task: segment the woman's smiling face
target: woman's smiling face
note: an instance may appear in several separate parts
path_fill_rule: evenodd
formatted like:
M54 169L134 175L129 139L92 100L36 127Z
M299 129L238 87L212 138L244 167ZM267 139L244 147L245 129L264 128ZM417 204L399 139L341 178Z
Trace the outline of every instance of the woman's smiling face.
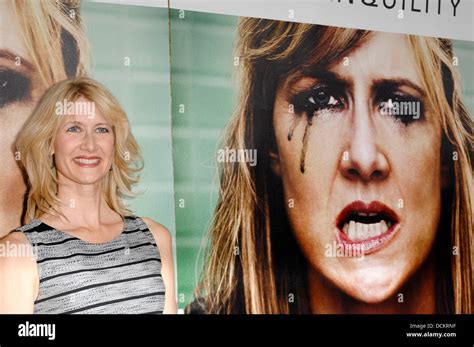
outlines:
M57 132L54 144L54 154L55 164L58 174L58 183L67 185L72 183L83 185L89 185L98 183L104 178L112 167L114 156L115 137L113 127L99 109L95 110L95 102L89 100L84 97L80 97L72 104L79 105L94 105L94 107L83 106L82 110L87 109L94 110L93 113L76 115L61 115L65 118Z
M394 294L421 265L432 248L440 217L441 193L441 132L439 122L427 102L407 37L399 34L373 33L365 42L346 57L322 70L303 72L304 76L295 80L290 77L281 83L277 89L274 107L273 122L278 152L273 162L273 169L282 179L289 220L296 238L308 262L310 270L321 274L338 288L355 299L369 303L381 302Z

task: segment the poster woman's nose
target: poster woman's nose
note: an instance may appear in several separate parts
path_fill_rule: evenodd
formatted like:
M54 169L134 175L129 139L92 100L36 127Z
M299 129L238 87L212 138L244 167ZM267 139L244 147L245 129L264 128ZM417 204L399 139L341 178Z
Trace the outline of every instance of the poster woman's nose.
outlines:
M373 124L370 120L370 116L361 117L357 117L356 121L354 122L350 131L350 141L347 147L344 151L341 157L341 164L340 166L343 176L350 180L359 180L365 183L375 180L382 180L388 178L390 171L390 165L385 153L383 153L380 147L380 141Z

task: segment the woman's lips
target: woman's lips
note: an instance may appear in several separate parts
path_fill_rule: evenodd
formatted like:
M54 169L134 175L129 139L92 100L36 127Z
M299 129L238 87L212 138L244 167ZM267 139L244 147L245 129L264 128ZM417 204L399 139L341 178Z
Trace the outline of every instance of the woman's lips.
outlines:
M400 228L399 219L396 213L383 203L376 201L370 203L366 203L362 201L354 201L343 209L336 219L336 223L338 231L338 241L342 244L345 249L352 252L356 250L364 254L368 254L376 252L388 243Z
M79 157L75 157L73 160L76 164L82 167L92 168L98 166L101 160L101 158L99 157L89 157L81 156Z

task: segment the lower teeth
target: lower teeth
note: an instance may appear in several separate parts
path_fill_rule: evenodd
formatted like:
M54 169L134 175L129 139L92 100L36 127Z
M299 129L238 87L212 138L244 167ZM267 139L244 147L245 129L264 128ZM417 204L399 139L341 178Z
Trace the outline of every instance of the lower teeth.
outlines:
M371 224L361 223L353 221L344 224L342 229L349 239L353 241L358 241L376 237L383 234L389 230L393 223L389 221L382 220L381 222Z

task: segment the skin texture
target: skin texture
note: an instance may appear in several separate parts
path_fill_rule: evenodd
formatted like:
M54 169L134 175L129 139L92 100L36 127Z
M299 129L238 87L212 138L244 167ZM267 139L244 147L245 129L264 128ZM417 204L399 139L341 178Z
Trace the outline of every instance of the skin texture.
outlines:
M30 58L21 38L21 32L10 1L0 1L0 139L0 150L2 154L2 164L0 168L0 237L4 236L11 230L19 225L22 211L23 196L26 188L14 155L13 143L17 134L24 122L31 113L45 90L34 67L29 63ZM19 67L14 63L17 57L21 58Z
M406 36L396 34L374 33L364 44L349 54L349 65L344 65L342 59L326 69L345 81L345 87L334 90L326 89L324 96L333 107L318 110L311 119L312 125L308 126L308 118L295 103L291 113L293 96L323 83L322 78L304 77L291 86L286 79L278 86L274 106L273 122L278 153L271 153L273 171L282 178L285 202L293 199L294 207L286 207L293 232L309 265L309 294L312 312L431 312L435 311L434 290L434 269L430 255L440 217L441 193L441 161L440 157L441 133L436 114L425 104L425 115L407 125L391 115L382 114L379 107L380 101L387 101L387 97L380 98L376 91L380 81L405 79L417 86L419 90L406 83L397 86L394 92L425 102L421 84ZM362 260L352 257L325 257L325 246L337 240L336 218L344 207L355 200L382 202L398 214L399 228L394 237L376 252L366 255ZM305 171L301 171L301 154L305 154ZM303 149L305 127L307 131L307 149ZM294 126L292 140L287 139ZM403 294L403 303L399 302L399 293Z
M123 229L123 222L120 216L109 207L102 196L101 181L112 165L115 141L112 127L97 109L95 117L83 116L66 116L57 133L53 152L58 175L58 197L63 203L59 209L67 218L44 214L40 219L53 227L90 243L103 243L115 239ZM0 280L0 312L33 312L33 303L38 294L39 279L35 262L32 257L1 257L0 262L1 275ZM176 313L174 275L171 236L168 230L162 225L148 218L143 218L155 238L162 260L162 274L166 292L164 313ZM78 156L97 157L101 159L97 167L82 167L76 164L75 160ZM5 244L27 244L26 236L18 232L13 232L1 242ZM79 97L78 102L88 101Z

